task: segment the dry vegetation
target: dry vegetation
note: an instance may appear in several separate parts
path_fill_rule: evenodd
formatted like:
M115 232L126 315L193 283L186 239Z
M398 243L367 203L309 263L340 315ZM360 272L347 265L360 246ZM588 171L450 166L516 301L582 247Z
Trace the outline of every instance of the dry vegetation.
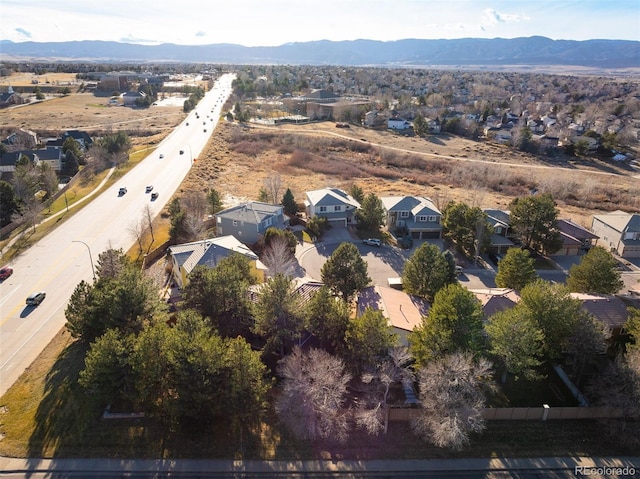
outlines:
M530 194L534 190L552 192L563 215L588 226L592 214L597 211L619 209L639 210L640 206L640 188L638 180L627 171L611 164L595 160L578 162L559 157L552 164L502 146L444 135L427 139L404 137L388 132L354 127L336 133L334 123L325 123L274 128L252 127L221 123L207 149L201 156L183 184L182 191L217 189L221 194L246 199L255 199L265 178L278 172L284 186L291 188L297 201L303 201L305 191L332 185L348 189L352 183L357 183L367 191L380 195L409 194L429 196L442 207L448 200L459 200L483 207L506 208L513 197Z

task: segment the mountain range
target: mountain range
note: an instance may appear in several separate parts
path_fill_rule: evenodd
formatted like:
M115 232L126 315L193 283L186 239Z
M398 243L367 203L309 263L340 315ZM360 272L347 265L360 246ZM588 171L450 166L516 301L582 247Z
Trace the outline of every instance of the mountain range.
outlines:
M185 45L168 44L146 45L104 41L40 42L14 42L6 40L0 41L0 60L123 62L176 62L246 64L346 65L355 66L421 66L456 65L460 66L481 65L566 65L596 68L617 68L640 67L640 41L616 40L554 40L544 37L535 36L510 39L486 39L470 38L447 40L408 39L393 41L358 40L352 41L320 41L293 43L270 47L247 47L235 44Z

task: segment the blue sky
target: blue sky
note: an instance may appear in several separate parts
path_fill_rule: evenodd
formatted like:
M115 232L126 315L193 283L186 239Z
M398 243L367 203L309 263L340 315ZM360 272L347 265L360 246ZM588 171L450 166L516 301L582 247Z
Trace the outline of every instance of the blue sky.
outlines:
M0 39L16 41L37 41L104 40L149 44L166 43L189 44L233 43L248 46L273 46L291 42L302 42L325 39L338 41L343 40L368 39L385 41L412 38L428 39L475 38L511 38L537 35L569 40L604 39L640 40L640 0L347 0L225 0L153 0L148 2L125 0L0 0Z

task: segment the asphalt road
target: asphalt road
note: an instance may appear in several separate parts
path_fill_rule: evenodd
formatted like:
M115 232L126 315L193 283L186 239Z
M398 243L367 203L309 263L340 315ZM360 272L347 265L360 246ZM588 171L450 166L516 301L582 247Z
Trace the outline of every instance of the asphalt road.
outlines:
M69 297L80 280L92 281L92 262L96 261L99 254L110 247L127 249L136 241L130 226L141 219L145 207L149 205L154 216L158 214L181 184L192 164L207 143L217 123L223 105L231 92L232 73L221 77L193 111L151 154L117 182L86 205L40 241L13 260L9 265L13 267L15 273L0 285L0 396L4 393L33 361L66 322L64 313ZM33 291L46 290L46 299L37 307L25 307L25 298ZM152 185L159 196L154 202L145 191L146 185ZM119 187L127 187L127 193L119 197Z

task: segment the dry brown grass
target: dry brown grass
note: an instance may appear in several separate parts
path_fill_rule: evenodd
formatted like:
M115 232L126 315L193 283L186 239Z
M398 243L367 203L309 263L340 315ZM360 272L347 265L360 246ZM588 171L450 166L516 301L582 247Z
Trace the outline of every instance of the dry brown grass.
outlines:
M31 103L6 109L0 110L0 124L5 135L17 128L22 128L38 132L42 136L54 136L62 131L70 129L82 129L95 136L107 131L125 131L138 143L139 138L142 142L157 141L184 119L185 115L180 106L162 106L140 109L117 106L108 106L109 97L97 97L90 93L75 93L64 97L57 97L41 102Z
M528 194L534 189L551 192L557 200L561 215L588 226L593 212L618 208L639 209L640 188L637 178L629 177L629 172L608 163L593 161L579 163L566 158L558 158L551 164L531 155L515 151L503 146L446 136L428 139L408 138L384 131L377 131L354 127L336 133L334 123L329 122L274 128L249 128L235 124L222 123L183 184L182 191L216 189L222 194L247 199L255 199L265 178L277 172L281 176L284 187L290 187L299 203L303 198L305 191L332 185L347 189L355 182L366 191L382 195L408 194L428 196L441 205L450 200L462 201L483 207L506 208L514 197ZM558 166L571 169L558 170Z

